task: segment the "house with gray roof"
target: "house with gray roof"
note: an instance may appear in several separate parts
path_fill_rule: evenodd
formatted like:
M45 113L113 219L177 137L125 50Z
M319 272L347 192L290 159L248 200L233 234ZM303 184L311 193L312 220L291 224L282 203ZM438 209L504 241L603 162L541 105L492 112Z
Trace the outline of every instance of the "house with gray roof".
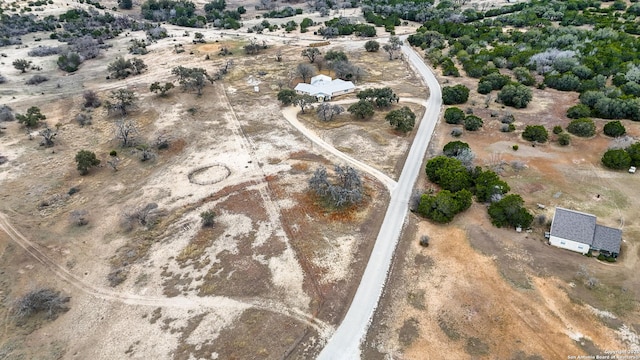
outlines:
M310 84L302 83L297 84L294 90L299 94L305 94L315 96L320 101L329 101L332 97L353 92L355 89L355 85L350 81L346 81L339 79L331 79L331 77L321 74L311 78Z
M591 250L600 252L606 256L610 256L617 257L620 251L621 239L622 234L621 230L596 224L596 216L589 214L563 208L557 207L553 219L549 239L549 243L552 245L585 254Z

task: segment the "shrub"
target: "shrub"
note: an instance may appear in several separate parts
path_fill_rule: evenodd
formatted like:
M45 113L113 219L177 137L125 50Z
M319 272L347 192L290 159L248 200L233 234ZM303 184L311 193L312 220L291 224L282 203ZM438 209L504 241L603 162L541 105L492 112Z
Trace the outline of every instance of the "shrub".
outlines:
M0 105L0 122L4 122L13 121L15 120L14 114L11 107L10 107L6 105L2 105L1 107Z
M611 121L604 125L604 134L611 137L618 137L623 135L627 132L626 131L625 127L623 126L621 122L616 120L617 121Z
M369 52L376 52L379 50L380 46L380 45L377 41L373 40L370 40L366 42L364 46L366 51Z
M465 86L460 84L453 86L444 86L442 89L442 97L444 105L461 104L465 103L468 99L469 93L469 89Z
M81 175L86 175L91 167L96 166L100 164L100 160L97 159L95 153L85 150L80 150L76 155L75 160L77 164L77 168L80 172Z
M527 125L522 135L524 139L529 141L543 143L548 140L548 132L543 126L539 125Z
M591 115L591 110L589 106L584 104L579 104L569 108L567 111L567 117L571 118L572 119L585 118Z
M519 145L515 144L512 146L512 148L515 152L516 151L519 149Z
M92 118L91 114L87 113L78 113L80 114L76 115L76 120L81 127L87 125L91 125L92 123Z
M420 239L419 244L424 247L428 247L429 245L430 237L426 235L422 235Z
M557 125L555 127L554 125L552 132L557 135L563 132L563 130L561 126Z
M470 149L469 145L467 143L460 141L454 141L447 143L443 148L443 154L446 156L450 157L454 157L458 155L462 150L466 149Z
M442 190L435 195L423 194L418 209L419 214L439 223L446 223L451 221L455 215L469 208L472 203L472 195L470 191L464 189L453 193L447 190Z
M596 130L595 124L592 119L584 118L579 118L581 119L576 119L570 122L570 123L567 127L567 131L572 134L581 137L590 137L595 135L595 128Z
M562 133L558 135L558 141L559 145L564 146L568 146L570 143L570 138L569 134L565 133Z
M73 72L77 71L79 66L83 60L78 53L74 52L67 52L66 54L62 54L57 60L57 64L60 69L66 72Z
M613 169L617 170L626 169L630 167L632 158L630 156L625 150L621 149L611 149L605 152L601 160L604 166Z
M59 54L61 50L59 47L39 46L37 47L32 49L28 52L28 56L35 57L41 57Z
M464 129L470 131L475 131L479 129L483 125L483 121L480 117L473 115L469 115L465 117L464 122Z
M37 313L45 312L48 319L54 319L61 313L63 313L69 310L67 303L69 302L70 297L62 295L60 292L49 288L44 288L42 289L34 290L26 294L16 301L13 307L12 312L15 317L21 320L29 317Z
M96 108L100 106L101 105L101 101L98 96L96 92L92 90L87 90L83 92L83 94L84 104L82 105L86 108L90 107L92 108Z
M41 75L35 74L37 75L34 75L26 81L26 84L29 85L37 85L43 82L45 82L49 80L48 77Z
M207 210L200 213L200 215L202 222L202 226L205 227L213 227L214 223L215 216L215 212L211 210Z
M509 84L504 86L498 94L498 100L505 105L510 106L517 108L525 108L532 99L532 94L531 89L521 84Z
M460 109L456 107L450 107L445 110L444 117L446 123L451 124L462 124L465 118L465 113Z
M502 124L500 129L502 133L503 132L511 132L515 131L515 126L512 124Z
M450 136L456 137L456 138L461 136L463 134L463 130L460 128L453 128L450 133L452 135Z

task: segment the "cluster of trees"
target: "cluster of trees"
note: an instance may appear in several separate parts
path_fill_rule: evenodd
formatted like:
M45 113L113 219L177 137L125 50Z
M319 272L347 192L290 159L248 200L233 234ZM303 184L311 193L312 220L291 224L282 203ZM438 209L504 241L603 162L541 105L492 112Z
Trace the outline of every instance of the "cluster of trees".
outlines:
M123 79L128 77L131 75L137 75L142 73L147 67L143 60L135 57L131 59L126 59L126 60L122 57L117 57L113 62L109 64L107 69L109 73L111 78L119 79Z
M349 166L342 166L336 165L334 168L335 180L330 181L327 171L325 167L320 167L316 169L313 175L309 180L309 188L325 201L331 207L340 208L356 204L362 201L363 197L363 185L360 176L356 170Z
M601 160L604 166L616 170L623 170L627 169L631 166L640 167L640 142L636 142L627 147L622 149L616 148L610 149L605 152Z
M321 27L317 32L327 38L331 38L346 35L354 35L362 37L376 37L376 28L370 25L356 23L348 18L339 17L341 18L334 18L325 22L325 26Z
M443 149L444 155L435 157L428 161L425 170L430 181L439 185L442 190L435 194L422 194L416 211L424 216L437 222L444 223L451 221L457 213L465 210L471 205L473 195L480 203L490 203L489 214L495 227L514 226L529 227L534 217L523 207L524 203L519 195L506 195L510 190L509 185L501 179L495 172L472 166L473 156L468 144L458 141L447 143Z
M200 15L196 13L196 7L193 2L186 0L147 0L141 6L141 13L143 18L157 22L166 21L172 24L181 26L202 28L209 22L215 27L229 29L239 29L242 25L240 22L242 14L246 13L246 9L242 5L234 10L226 10L227 5L225 0L214 0L204 5L203 11L205 15Z
M370 118L375 113L375 109L385 109L390 107L395 102L399 102L399 98L390 87L386 87L384 88L373 88L360 91L357 95L359 101L351 105L347 110L351 114L361 119ZM402 127L407 127L411 121L409 118L402 121L406 123L400 126ZM415 113L413 121L415 124ZM412 115L405 113L405 115ZM396 115L403 115L395 113Z
M303 78L303 81L315 75L316 71L316 67L320 70L325 67L330 68L334 73L336 77L346 81L359 81L365 74L364 70L358 66L350 62L347 55L343 51L329 50L323 55L317 47L308 47L301 52L301 56L308 60L310 64L314 64L314 66L300 64L297 68L297 74Z
M446 123L451 124L463 124L465 129L471 131L475 131L480 129L483 125L483 120L479 117L475 115L471 114L467 115L460 109L456 107L450 107L445 110L444 117Z

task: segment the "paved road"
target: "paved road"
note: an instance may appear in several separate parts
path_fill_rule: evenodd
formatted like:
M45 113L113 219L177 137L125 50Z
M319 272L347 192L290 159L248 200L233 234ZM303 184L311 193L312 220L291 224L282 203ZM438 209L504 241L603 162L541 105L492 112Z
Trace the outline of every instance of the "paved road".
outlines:
M384 287L393 256L408 210L408 203L430 140L437 122L442 104L440 87L431 70L425 65L420 56L407 46L403 46L402 51L416 71L423 77L430 90L430 96L425 114L419 126L417 134L409 152L408 156L397 184L391 194L391 199L379 233L368 263L351 305L345 317L318 357L319 360L344 360L360 359L360 345L364 338Z

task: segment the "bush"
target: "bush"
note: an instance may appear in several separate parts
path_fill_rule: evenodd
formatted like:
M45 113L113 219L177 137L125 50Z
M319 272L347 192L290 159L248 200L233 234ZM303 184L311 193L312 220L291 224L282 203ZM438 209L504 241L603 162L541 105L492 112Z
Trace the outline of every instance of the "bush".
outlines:
M456 157L459 153L465 149L470 149L469 145L467 143L460 141L454 141L447 143L443 148L443 153L445 156L452 157Z
M92 118L91 114L85 113L78 113L80 114L76 115L76 120L81 127L85 126L86 125L91 125L92 123Z
M66 72L73 72L77 71L79 66L83 60L78 53L74 52L68 52L60 56L57 61L57 64L60 69Z
M498 100L505 105L510 106L517 108L525 108L532 99L532 94L531 89L521 84L508 84L502 88L502 89L498 94Z
M60 54L61 50L59 47L39 46L37 48L33 48L28 52L28 56L35 57L41 57Z
M1 107L0 105L0 122L5 122L14 121L15 119L14 114L11 107L10 107L6 105L2 105Z
M526 140L534 142L545 143L548 139L548 132L543 126L539 125L527 125L523 133L522 137Z
M611 149L606 151L601 160L604 166L613 169L617 170L628 169L631 165L631 158L629 154L625 150L621 149Z
M627 132L626 131L625 127L623 126L621 122L616 120L617 121L611 121L604 125L604 134L611 137L618 137L623 135Z
M451 221L455 215L469 208L472 203L472 195L470 191L464 189L453 193L447 190L442 190L435 195L423 194L418 209L419 214L439 223L446 223Z
M470 131L475 131L479 129L483 124L483 120L477 116L473 115L469 115L465 117L464 122L464 129Z
M463 130L460 128L453 128L450 133L451 136L456 137L456 138L461 136L463 134Z
M592 119L584 118L579 118L581 119L576 119L570 122L570 123L567 127L567 131L572 134L581 137L590 137L595 135L595 131L596 129L595 124Z
M515 152L516 151L519 149L519 145L515 144L512 146L512 148Z
M67 303L69 302L70 297L62 295L60 292L49 288L44 288L42 289L34 290L26 294L16 301L13 307L12 312L15 317L21 320L29 317L37 313L45 312L48 319L54 319L61 313L63 313L69 310Z
M95 153L85 150L80 150L76 155L75 160L77 164L77 168L80 172L81 175L86 175L91 167L96 166L100 164L100 160L97 159Z
M569 108L567 111L567 117L568 117L572 119L585 118L591 116L591 111L590 107L584 104L579 104Z
M215 212L211 210L207 210L200 213L200 215L202 222L202 226L205 227L213 227L214 223L215 216Z
M558 135L558 141L559 145L564 146L568 146L570 143L570 138L569 134L565 133L562 133Z
M96 92L92 90L87 90L83 92L83 94L84 104L82 105L86 108L90 107L92 108L96 108L100 106L101 105L101 101L98 96Z
M456 107L450 107L445 110L444 115L445 122L449 124L462 124L465 118L465 113L460 109Z
M26 84L29 85L37 85L43 82L45 82L49 80L48 77L41 75L35 74L37 75L34 75L26 81Z
M465 86L460 84L453 86L444 86L442 89L442 97L444 105L461 104L465 103L468 99L469 93L469 89Z
M375 52L379 51L380 45L377 41L373 40L370 40L366 42L364 46L366 51L369 52Z
M557 135L563 132L563 130L561 126L557 125L555 127L554 125L552 132Z

